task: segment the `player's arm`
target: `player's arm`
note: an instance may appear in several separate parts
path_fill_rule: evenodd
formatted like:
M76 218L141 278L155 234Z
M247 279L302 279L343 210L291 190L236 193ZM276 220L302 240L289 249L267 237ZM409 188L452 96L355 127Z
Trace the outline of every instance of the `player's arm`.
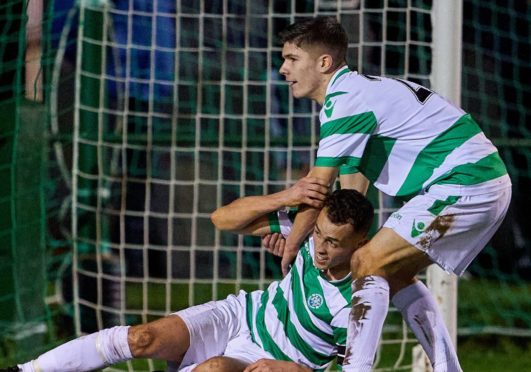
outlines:
M307 176L301 179L288 189L269 195L255 196L251 196L240 198L225 206L219 208L211 214L211 219L213 223L219 230L230 231L238 233L260 236L271 232L268 219L268 213L287 207L297 206L303 204L310 205L314 208L320 208L328 192L328 187L316 177Z
M340 173L339 177L340 183L342 189L353 189L365 195L366 195L369 185L369 181L360 171L355 173Z
M289 266L296 256L300 246L306 237L312 232L318 215L322 207L323 206L315 206L305 203L306 205L301 206L294 221L291 231L286 241L282 261L282 271L285 276L289 270ZM313 167L307 176L313 178L320 180L321 183L330 187L337 177L337 169L334 167Z

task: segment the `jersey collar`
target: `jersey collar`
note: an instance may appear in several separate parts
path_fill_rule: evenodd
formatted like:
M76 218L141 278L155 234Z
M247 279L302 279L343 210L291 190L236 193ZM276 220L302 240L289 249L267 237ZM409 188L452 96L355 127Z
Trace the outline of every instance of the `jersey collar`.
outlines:
M349 72L350 72L350 69L347 67L349 66L344 66L336 71L330 80L330 81L327 88L327 93L337 81L340 77Z

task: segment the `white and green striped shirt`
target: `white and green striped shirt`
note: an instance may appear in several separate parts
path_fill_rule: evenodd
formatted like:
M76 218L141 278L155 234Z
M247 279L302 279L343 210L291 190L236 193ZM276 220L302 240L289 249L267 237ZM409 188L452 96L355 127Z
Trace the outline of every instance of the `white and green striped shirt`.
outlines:
M506 175L507 171L496 149L469 115L437 94L413 82L389 78L362 75L343 67L333 76L328 86L324 103L320 113L320 141L315 166L339 167L342 173L362 172L376 187L388 195L408 197L415 195L435 184L444 184L465 186L483 183Z
M313 264L314 249L312 237L302 246L290 271L283 280L274 282L264 291L256 291L247 294L247 321L253 341L270 353L278 360L290 360L307 366L316 370L324 370L337 356L340 363L343 356L350 308L351 286L351 274L339 281L329 281ZM287 218L280 222L276 219L276 226L289 225Z

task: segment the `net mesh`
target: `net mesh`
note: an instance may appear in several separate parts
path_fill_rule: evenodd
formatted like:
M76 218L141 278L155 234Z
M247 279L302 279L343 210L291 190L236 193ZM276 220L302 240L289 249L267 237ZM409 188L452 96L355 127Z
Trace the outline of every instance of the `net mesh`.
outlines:
M0 248L0 312L0 361L19 362L76 334L112 325L144 322L188 306L223 297L236 291L261 288L280 276L279 261L261 251L259 240L215 231L208 218L213 209L241 196L279 191L307 172L313 161L318 137L317 107L307 100L293 100L278 71L281 62L276 33L294 20L313 15L337 15L350 37L348 60L353 68L367 74L403 77L429 86L431 59L431 1L189 1L111 1L47 1L42 13L40 53L28 59L41 64L40 72L27 85L28 56L26 1L10 0L0 6L1 40L0 84L1 130L0 171L5 181L0 184L0 232L4 242ZM530 174L528 114L525 105L529 92L529 4L515 0L501 6L486 2L464 0L462 106L473 115L500 150L513 180L513 204L503 227L459 283L458 334L495 333L531 338L530 237L525 227ZM378 360L378 369L411 369L411 346L416 344L396 311L389 312ZM368 196L377 206L376 228L397 205L395 201L371 189ZM158 362L142 361L117 367L132 370L153 370ZM37 79L42 79L42 103L37 99Z

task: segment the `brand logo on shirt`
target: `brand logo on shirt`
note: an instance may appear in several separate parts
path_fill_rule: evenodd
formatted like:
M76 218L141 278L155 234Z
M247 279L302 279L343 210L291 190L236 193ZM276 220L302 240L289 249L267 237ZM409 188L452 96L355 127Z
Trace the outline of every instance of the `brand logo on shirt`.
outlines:
M400 220L402 217L403 216L399 213L397 212L395 212L391 214L390 218L394 218Z
M330 118L332 115L335 104L336 101L333 101L329 99L329 100L326 101L324 105L324 111L327 118Z
M320 308L323 303L323 297L319 294L313 294L308 298L307 302L308 306L313 309L317 309Z
M419 222L417 223L414 219L413 224L411 234L412 237L416 237L418 236L424 231L426 227L424 222Z
M332 101L332 98L349 93L345 91L336 91L326 96L324 101L323 110L327 118L330 118L332 115L336 101L336 100Z

